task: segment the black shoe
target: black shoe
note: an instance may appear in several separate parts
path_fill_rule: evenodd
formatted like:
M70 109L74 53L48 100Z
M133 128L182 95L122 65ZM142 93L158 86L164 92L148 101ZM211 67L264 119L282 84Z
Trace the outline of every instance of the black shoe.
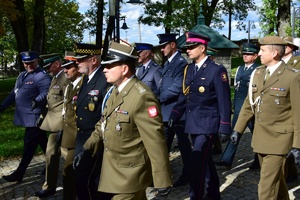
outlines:
M39 175L45 175L45 173L46 169L44 168L45 169L36 171L36 174Z
M260 169L260 165L259 162L252 162L252 163L249 167L250 170Z
M4 179L9 182L21 182L23 178L23 174L17 171L15 171L11 174L6 176L5 175L1 177Z
M173 185L173 187L178 187L183 186L189 184L189 182L190 182L188 178L181 176Z
M231 168L231 164L228 163L222 160L218 161L215 161L214 163L219 166L225 166L229 171Z
M45 190L43 190L43 189L39 191L34 193L33 196L36 196L40 198L44 198L55 194L56 192L56 190L55 189Z

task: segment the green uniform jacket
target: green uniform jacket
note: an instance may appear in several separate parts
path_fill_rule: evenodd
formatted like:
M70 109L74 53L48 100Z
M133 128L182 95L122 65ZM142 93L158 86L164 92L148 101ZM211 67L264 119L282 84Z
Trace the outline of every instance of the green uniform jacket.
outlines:
M75 148L75 144L77 132L76 118L75 120L76 114L76 105L78 94L83 82L83 75L80 81L79 81L73 90L69 89L74 86L71 84L69 84L66 89L64 102L63 107L64 107L63 124L63 134L62 138L61 147L68 148Z
M49 88L49 89L47 97L47 113L40 128L43 130L51 132L58 132L58 130L62 129L62 116L63 100L64 92L66 87L69 82L69 80L67 80L65 75L63 71L58 75L58 77L53 79Z
M158 100L148 87L143 83L134 77L126 85L113 102L114 97L113 93L106 103L106 107L103 112L103 119L98 122L95 130L85 144L84 148L95 153L98 146L104 144L104 149L102 166L98 190L103 192L112 193L132 193L146 189L153 182L155 188L161 188L171 186L171 177L168 152L164 135L161 111Z
M233 130L243 133L250 118L255 117L255 123L252 142L253 151L258 153L283 155L288 153L292 147L296 148L300 148L300 102L299 104L300 96L300 75L299 70L288 68L283 62L274 72L266 82L265 85L263 84L266 71L265 65L258 67L253 73L251 79L253 76L252 83L250 82L248 95L242 107L236 124ZM253 114L250 104L251 98L253 102L258 98L261 98L253 107Z
M287 66L293 68L300 69L300 56L295 56L293 55L289 60L287 63Z

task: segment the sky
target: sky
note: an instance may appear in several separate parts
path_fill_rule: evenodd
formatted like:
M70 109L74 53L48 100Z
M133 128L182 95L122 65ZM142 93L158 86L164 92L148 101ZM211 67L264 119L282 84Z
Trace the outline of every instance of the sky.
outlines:
M126 16L126 24L130 28L126 30L120 29L120 38L129 42L130 43L139 42L150 43L154 45L158 45L158 39L156 36L157 34L164 33L164 28L160 27L150 26L142 24L139 25L137 19L144 11L142 5L135 5L129 3L123 4L121 10L120 9L121 16ZM250 38L255 38L259 37L259 33L260 29L258 16L257 11L249 11L248 16L244 23L246 24L246 29L248 28L248 24L250 20ZM248 33L245 31L241 31L237 30L235 26L237 23L236 21L232 21L231 40L239 40L248 38ZM79 4L79 12L84 13L90 6L90 0L78 0ZM214 29L222 35L228 36L228 17L224 16L222 17L226 23L223 29ZM95 36L89 36L89 32L87 30L84 34L83 42L88 43L95 41ZM262 4L262 0L255 0L256 6L260 7ZM120 20L120 28L122 25L124 20ZM299 2L296 6L300 6ZM295 3L298 0L294 0Z

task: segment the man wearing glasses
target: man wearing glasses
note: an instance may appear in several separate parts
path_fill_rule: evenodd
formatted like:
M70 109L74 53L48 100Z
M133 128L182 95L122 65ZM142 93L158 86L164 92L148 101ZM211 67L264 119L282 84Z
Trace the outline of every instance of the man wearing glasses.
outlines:
M33 158L37 146L39 145L44 153L46 152L47 140L47 136L45 131L43 131L35 125L36 120L38 119L47 102L46 98L51 79L49 75L38 65L38 53L32 51L20 52L20 54L22 61L26 70L20 73L18 77L14 88L7 97L0 105L0 113L3 113L6 108L15 103L14 125L25 127L24 142L24 149L21 161L17 169L9 175L4 175L3 179L10 182L21 182L28 166Z
M87 139L88 139L95 128L96 123L101 119L101 107L103 99L107 91L109 85L106 80L101 67L101 49L98 45L78 43L76 45L75 54L76 61L80 73L85 75L82 85L82 87L78 95L76 109L76 114L77 132L75 150L75 156L79 153ZM84 162L75 169L76 191L78 199L84 199L84 200L96 198L98 182L97 177L99 177L100 173L102 158L102 153L99 153L100 157L87 158ZM94 165L96 170L93 173Z

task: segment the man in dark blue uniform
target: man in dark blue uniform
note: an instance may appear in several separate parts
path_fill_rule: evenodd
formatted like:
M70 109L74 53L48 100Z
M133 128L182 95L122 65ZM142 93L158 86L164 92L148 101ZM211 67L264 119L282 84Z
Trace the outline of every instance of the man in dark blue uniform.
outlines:
M183 90L180 95L178 100L171 113L169 124L171 126L181 118L181 116L186 115L185 126L185 134L191 134L193 144L190 191L190 200L202 200L204 197L204 187L207 191L205 198L217 200L221 200L219 189L219 179L212 157L212 146L216 135L220 132L221 141L228 139L231 132L231 108L230 89L227 71L225 67L209 59L206 52L208 43L210 38L191 32L186 32L186 38L187 54L194 62L185 67L183 83Z
M174 107L182 90L183 73L186 66L187 62L181 55L177 49L176 36L178 34L167 34L158 34L159 42L159 46L164 56L166 56L168 59L164 65L162 73L159 98L160 99L162 114L163 116L164 128L168 150L170 152L175 133L178 141L178 146L182 157L183 165L182 173L179 179L174 183L173 187L183 186L189 183L190 177L191 148L190 140L189 139L188 134L184 134L184 122L185 118L183 117L175 123L174 123L173 127L169 127L168 124L170 114Z
M21 161L17 169L11 174L3 177L6 181L13 182L17 181L21 182L28 166L33 158L37 146L39 145L44 153L46 152L47 140L46 132L35 126L35 124L47 102L46 98L51 80L50 76L38 65L38 52L27 51L20 53L26 71L21 72L16 81L15 87L10 93L8 97L0 104L0 113L1 113L12 104L15 103L14 125L25 127L24 142L24 148Z
M95 128L96 123L101 119L101 107L103 99L107 91L109 85L100 66L101 62L101 48L97 45L77 43L76 45L75 56L79 68L79 72L85 75L81 89L79 92L77 100L76 111L77 132L75 150L75 156L79 153L87 139L88 139ZM83 199L84 200L96 198L98 182L98 178L101 173L95 169L93 173L93 168L100 170L101 166L102 157L97 160L97 156L86 160L75 169L76 179L76 192L79 200ZM98 154L102 156L102 153Z
M246 97L248 93L248 89L251 73L260 65L255 62L258 55L259 48L255 44L247 43L243 43L243 58L244 64L238 67L236 72L234 84L235 86L235 90L233 104L234 111L233 116L232 123L232 127L234 127L236 123L239 113ZM236 151L237 150L238 142L236 144L232 144L231 141L228 141L226 148L221 157L221 160L216 162L217 165L226 166L227 168L231 168ZM256 153L253 163L250 165L249 169L256 169L260 168L258 158ZM249 122L248 127L252 134L254 127L254 118Z
M143 82L153 91L155 95L159 96L159 86L161 77L162 67L158 65L155 61L152 60L153 56L153 45L146 43L135 43L137 52L138 52L138 63L142 64L140 65L139 65L137 71L136 69L136 74L137 78Z

